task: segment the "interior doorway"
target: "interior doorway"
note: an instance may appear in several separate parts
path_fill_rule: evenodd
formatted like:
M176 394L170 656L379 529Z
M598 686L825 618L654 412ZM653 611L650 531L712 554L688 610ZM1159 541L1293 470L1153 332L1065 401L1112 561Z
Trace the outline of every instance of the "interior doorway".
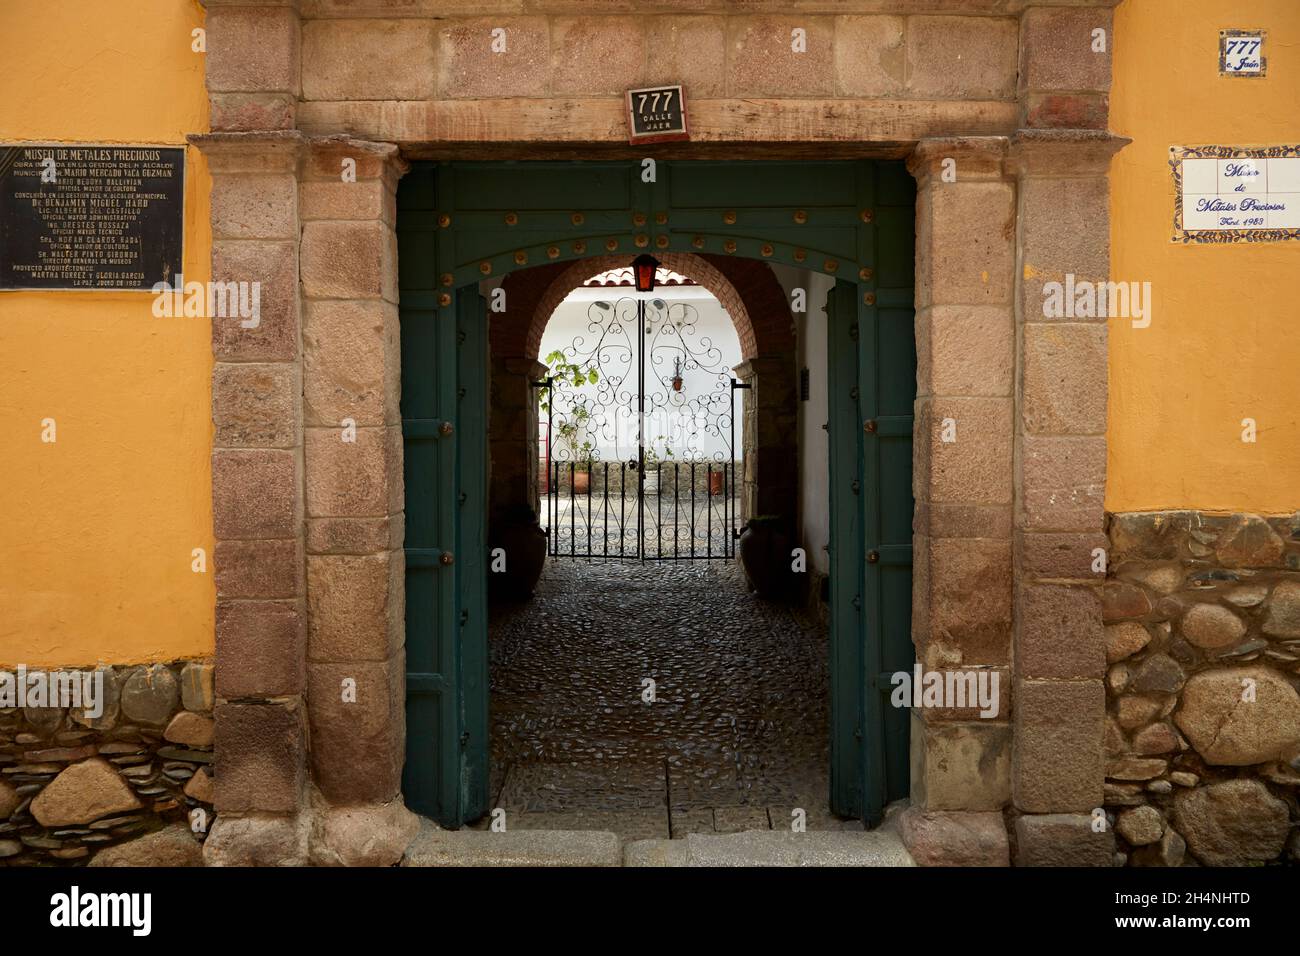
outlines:
M668 830L704 825L691 815L708 811L712 828L787 826L786 813L871 825L907 787L907 716L885 710L885 669L910 667L911 446L915 367L912 321L913 184L901 164L876 162L774 163L660 162L649 180L642 162L619 163L423 163L404 178L398 195L407 530L407 763L403 788L411 807L453 827L480 820L499 800L518 801L521 813L618 811L620 795L658 793ZM502 648L532 647L534 667L514 668L512 681L499 681L489 664L487 592L497 548L489 548L499 471L533 494L543 480L564 482L523 438L523 457L504 465L488 421L534 408L538 350L507 360L488 341L493 308L480 283L500 276L512 309L528 275L551 263L547 290L573 260L633 255L649 248L659 257L693 256L722 271L776 284L770 264L820 273L834 282L827 304L829 574L827 579L828 639L811 641L795 606L732 607L700 624L691 612L707 600L749 600L733 560L664 566L662 581L639 581L586 561L547 566L566 611L541 627L534 616L504 621ZM735 322L746 357L736 378L752 386L741 429L743 452L723 488L747 517L772 517L798 542L799 465L782 446L797 434L798 372L790 301L782 291L783 308ZM555 747L586 751L589 776L548 777L542 761L512 782L507 759L492 760L493 733L517 746L516 763ZM807 740L780 740L781 754L800 765L784 780L806 779L811 788L773 786L774 738L790 738L784 727L815 731ZM513 727L490 727L489 696L504 701L523 700ZM762 330L788 336L789 347L762 354L753 347ZM644 432L638 442L637 507L644 509ZM651 658L674 654L684 665L668 674ZM774 685L763 679L783 657L791 667ZM582 698L581 707L556 710L566 695ZM539 330L514 326L526 347Z

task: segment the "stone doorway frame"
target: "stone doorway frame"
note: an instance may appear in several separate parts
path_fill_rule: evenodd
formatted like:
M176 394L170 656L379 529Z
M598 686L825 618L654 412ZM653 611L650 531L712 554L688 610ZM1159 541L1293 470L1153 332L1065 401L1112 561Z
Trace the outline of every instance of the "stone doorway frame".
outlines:
M189 137L211 167L212 280L262 282L262 318L255 330L214 318L212 494L216 576L216 822L204 850L213 863L393 863L415 830L399 794L404 748L402 490L394 195L406 163L394 142L356 140L347 110L314 112L338 119L337 134L310 136L296 129L300 14L296 0L206 0L214 51L206 63L216 132ZM954 113L889 121L876 140L849 145L859 155L904 156L917 180L916 321L919 384L916 411L913 642L925 669L982 668L1000 672L1005 700L995 721L966 712L913 713L912 807L897 821L917 862L1111 863L1110 834L1091 832L1091 811L1103 804L1104 653L1094 548L1104 548L1107 382L1106 321L1041 321L1041 286L1066 274L1103 281L1109 272L1108 164L1125 141L1104 131L1104 92L1078 95L1054 65L1051 23L1060 18L1084 29L1096 20L1027 3L1021 21L1020 129L997 135L960 135L981 125ZM735 158L801 157L837 142L842 116L801 110L795 138L733 130ZM408 109L381 121L405 147L445 149ZM543 142L550 154L609 153L608 141ZM497 158L529 154L530 146L487 145ZM337 702L344 679L357 682L356 704ZM339 182L342 160L356 162L356 183ZM338 440L344 418L357 427L354 444ZM947 419L957 424L958 442L940 439ZM660 148L655 154L695 159L700 153ZM222 31L249 43L217 44ZM956 161L956 181L943 175L948 159Z

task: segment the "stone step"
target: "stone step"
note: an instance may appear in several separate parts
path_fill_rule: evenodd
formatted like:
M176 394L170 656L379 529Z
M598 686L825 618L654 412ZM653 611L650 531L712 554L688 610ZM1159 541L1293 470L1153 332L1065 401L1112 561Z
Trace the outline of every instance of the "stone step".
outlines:
M877 830L868 832L824 831L797 833L781 831L758 830L732 834L690 834L679 840L651 840L629 843L625 849L624 864L630 866L697 866L720 867L796 866L859 866L863 867L916 866L897 833L890 830Z
M497 832L463 829L455 831L441 830L426 823L407 850L401 866L411 867L444 867L463 866L486 867L509 866L621 866L623 857L621 842L616 834L606 831L524 830Z
M792 833L765 830L728 834L690 834L679 840L658 839L623 842L613 832L590 830L521 830L497 832L464 829L456 831L441 830L426 821L407 851L401 865L410 867L493 866L747 866L916 866L894 830Z

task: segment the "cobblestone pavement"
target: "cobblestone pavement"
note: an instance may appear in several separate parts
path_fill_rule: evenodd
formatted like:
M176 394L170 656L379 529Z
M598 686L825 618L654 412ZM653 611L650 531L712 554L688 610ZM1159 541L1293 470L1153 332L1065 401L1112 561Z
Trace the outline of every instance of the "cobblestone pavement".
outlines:
M731 561L668 565L550 560L532 602L494 609L490 632L493 806L505 809L510 829L607 829L627 838L680 837L687 833L789 828L793 807L805 810L809 830L861 827L830 815L828 805L828 684L825 631L789 608L762 601L747 593L741 569ZM643 679L655 680L655 703L642 702Z

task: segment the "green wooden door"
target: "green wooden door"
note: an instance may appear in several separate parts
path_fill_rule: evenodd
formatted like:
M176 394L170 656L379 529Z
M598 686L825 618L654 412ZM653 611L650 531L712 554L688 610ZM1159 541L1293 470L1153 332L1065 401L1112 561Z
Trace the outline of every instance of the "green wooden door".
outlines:
M908 796L909 712L889 706L890 673L911 668L912 462L912 435L916 380L913 293L914 183L896 164L876 164L866 189L875 227L862 233L861 261L871 263L869 282L838 281L828 296L828 409L830 440L831 573L831 806L840 815L861 817L869 826L880 822L886 802Z
M832 809L875 824L886 801L907 794L907 713L887 708L888 671L911 668L911 427L916 363L912 331L913 185L901 162L658 162L652 172L641 161L415 163L398 190L398 220L402 342L402 416L406 457L407 757L404 786L409 806L452 828L485 813L488 756L485 550L486 458L486 321L476 282L540 264L599 256L672 251L748 257L839 275L830 306L832 577Z
M413 290L402 294L402 412L406 505L406 621L407 755L403 785L409 807L450 827L477 818L487 810L487 690L485 524L487 486L486 445L486 321L484 303L475 285L457 290L455 310L432 307L427 295Z

